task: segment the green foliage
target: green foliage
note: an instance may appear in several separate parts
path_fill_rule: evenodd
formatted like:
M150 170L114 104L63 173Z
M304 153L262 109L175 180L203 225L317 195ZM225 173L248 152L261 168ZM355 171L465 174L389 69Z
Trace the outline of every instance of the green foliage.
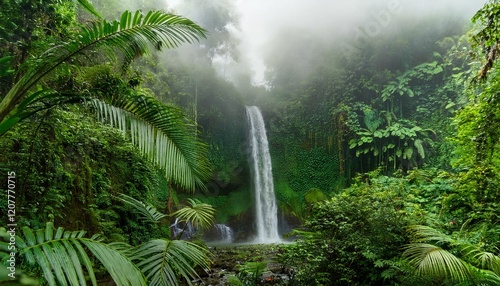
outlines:
M146 16L139 12L133 15L128 10L122 14L120 21L109 22L102 20L87 27L82 27L78 38L48 51L39 58L35 65L30 68L26 72L7 93L0 103L0 121L3 126L0 130L3 134L8 126L5 122L7 116L18 121L27 117L31 112L26 113L29 106L41 100L30 96L24 100L25 107L19 109L15 108L37 83L52 71L67 61L87 50L98 47L102 48L108 57L114 58L117 50L123 53L126 58L133 58L137 55L147 52L149 43L164 45L168 48L177 46L183 42L189 42L203 36L203 29L186 18L160 12L149 12Z
M138 146L140 151L144 154L163 170L167 178L187 190L194 191L195 187L204 187L203 182L209 178L209 167L204 144L198 140L195 125L187 119L181 110L173 106L168 106L151 97L138 94L130 90L126 90L122 92L115 92L108 102L99 100L92 101L102 119L108 122L114 127L118 128L125 134L130 134L132 143Z
M198 277L195 267L200 266L205 271L209 268L210 264L207 253L205 249L191 242L179 240L155 239L148 242L138 247L134 252L132 256L132 260L137 261L137 265L145 275L149 282L149 285L179 285L177 276L179 275L186 281L188 285L192 285L191 281Z
M378 260L389 259L397 255L397 245L402 245L405 240L403 233L403 228L408 218L402 215L404 203L397 193L377 183L376 187L365 185L360 185L336 196L330 200L317 205L305 225L314 234L310 237L287 247L286 255L281 258L297 268L296 279L303 285L318 285L332 283L339 285L375 285L378 281L382 281L374 267L374 263ZM308 275L314 272L318 275Z
M327 197L321 190L316 188L312 188L305 193L304 199L306 203L311 204L317 203L323 201L327 199Z
M444 285L456 285L462 283L474 284L479 283L483 285L497 285L500 281L500 257L491 252L485 251L483 247L482 236L483 230L479 229L471 231L466 230L467 225L464 225L460 232L456 232L451 235L447 235L433 228L420 225L415 225L408 228L413 242L407 246L403 255L409 260L410 264L418 275L423 276L432 277L436 282L439 281Z
M458 145L455 151L458 156L452 164L460 170L457 192L463 197L468 198L468 203L463 207L478 221L485 219L494 223L498 223L498 215L492 210L498 208L500 180L499 174L500 158L500 146L499 141L500 131L500 102L498 94L500 80L499 73L493 69L486 80L479 85L471 85L467 91L471 102L458 112L455 118L455 123L457 127L457 134L453 141Z
M208 229L214 225L214 217L215 211L214 207L208 204L203 203L198 200L194 199L188 199L188 205L171 214L175 217L182 221L191 223L195 228L202 229Z
M200 197L199 199L206 203L210 204L216 209L215 216L215 220L219 223L226 223L232 219L238 219L240 218L253 207L253 201L251 193L248 189L244 189L231 192L229 195L220 195L216 196Z
M142 217L146 221L154 223L158 223L162 218L166 217L166 215L162 213L157 211L153 206L149 205L147 205L144 203L131 197L124 194L119 194L118 199L125 203L134 208L134 211L138 212Z
M227 285L232 286L244 286L245 284L241 281L240 280L236 275L227 275L226 277L226 281Z
M497 0L493 0L484 5L472 18L472 22L480 25L472 37L472 43L473 47L476 47L485 58L484 63L477 76L478 79L485 79L488 73L494 66L498 57L498 44L500 37L498 30L500 23L497 16L500 14L500 4Z
M326 201L315 204L310 215L306 219L305 225L306 231L295 231L291 233L302 238L294 244L285 246L279 260L282 264L294 268L296 272L292 280L299 285L328 285L332 283L336 285L385 285L392 283L409 283L404 285L412 285L418 281L422 282L426 280L416 276L408 263L400 259L400 249L410 241L405 230L407 226L416 223L428 222L438 224L440 220L444 222L449 218L440 207L445 193L453 190L453 178L445 173L434 170L416 170L401 178L384 176L377 172L360 175L350 187ZM440 217L436 216L441 212Z
M305 203L304 199L302 195L291 188L286 182L281 181L275 183L275 193L279 208L286 213L294 215L294 216L302 219L306 216L305 207Z
M243 285L259 285L260 279L263 273L267 266L267 262L263 261L259 261L255 262L250 261L243 264L239 266L239 272L237 277L238 277L241 282L243 282Z
M184 42L190 42L204 36L204 30L193 22L180 16L152 11L145 15L140 12L132 13L126 10L118 21L109 22L102 20L82 28L77 38L48 50L35 61L25 63L28 67L26 71L7 93L0 103L0 134L4 134L16 123L38 112L63 103L78 101L90 95L72 91L56 91L47 87L32 93L32 89L45 77L68 61L85 52L99 47L107 58L115 59L117 49L128 60L147 52L149 44L153 43L158 48L164 46L168 48L175 47ZM109 115L112 124L124 130L128 123L138 128L132 128L132 139L139 138L138 142L143 152L165 169L167 177L183 187L193 191L196 184L201 185L201 180L208 177L208 162L195 150L180 150L201 147L190 131L192 127L176 108L164 106L155 99L142 96L134 92L121 93L121 89L114 97L108 98L108 102L118 105L119 109L98 101L101 115ZM124 114L133 114L141 119L140 123L148 122L144 128L128 117L128 121ZM170 165L162 154L175 158ZM153 108L157 109L154 114L149 111ZM180 131L182 126L186 127L185 132ZM152 147L158 150L153 153ZM173 169L173 163L177 168Z
M85 229L92 232L103 230L101 223L113 221L115 226L126 227L127 223L137 220L131 217L129 221L111 219L119 216L120 208L114 206L110 194L122 192L132 195L145 194L156 188L160 177L148 163L144 161L131 144L126 142L118 131L107 126L97 123L81 109L73 107L69 109L55 109L37 121L26 121L12 130L9 135L0 138L0 152L5 155L0 160L0 169L5 170L15 170L21 179L17 195L18 203L25 206L17 211L20 223L36 228L42 227L46 221L53 220L56 224L69 229ZM105 235L110 234L111 228L107 228Z
M98 240L97 235L90 238L85 238L86 231L66 231L61 227L54 229L53 223L47 223L45 228L34 231L27 227L22 227L22 235L16 236L16 247L20 256L25 259L26 266L37 266L48 285L87 285L88 279L93 285L97 285L93 264L87 253L88 250L107 270L117 285L146 285L145 280L139 270L123 252L124 246L119 244L105 244ZM3 251L7 251L8 243L2 241L1 246ZM11 237L4 229L4 237Z

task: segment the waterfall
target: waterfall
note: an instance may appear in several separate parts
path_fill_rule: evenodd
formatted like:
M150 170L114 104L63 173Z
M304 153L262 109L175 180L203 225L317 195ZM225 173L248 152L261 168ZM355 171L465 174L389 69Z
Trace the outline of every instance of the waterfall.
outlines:
M191 239L194 235L196 231L193 226L189 223L186 224L188 225L181 225L179 224L179 220L177 217L175 221L170 227L172 229L173 237L173 238L177 238L180 234L181 235L180 239Z
M222 224L215 224L214 228L215 227L220 237L220 241L222 242L231 243L233 240L233 231L229 226Z
M255 213L257 232L257 236L255 242L260 243L274 243L282 241L278 234L278 228L277 209L274 191L271 160L266 133L265 126L261 112L256 106L247 106L246 108L249 125L250 133L249 137L251 150L251 168L253 179L253 184L255 195Z

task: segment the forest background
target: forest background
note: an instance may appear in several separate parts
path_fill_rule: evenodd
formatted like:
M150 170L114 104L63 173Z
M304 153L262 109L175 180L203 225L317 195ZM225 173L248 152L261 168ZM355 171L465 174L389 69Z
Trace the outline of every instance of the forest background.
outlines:
M258 105L264 114L270 146L282 234L299 227L302 240L285 249L280 261L296 270L295 281L301 285L378 285L391 282L409 286L413 283L494 283L500 281L499 236L499 108L497 58L500 3L491 1L475 14L465 15L459 9L439 10L408 19L404 1L377 2L368 7L372 13L354 28L334 37L321 37L293 28L280 30L263 52L264 69L257 83L239 46L245 40L237 38L239 15L230 1L184 1L171 10L161 1L141 1L131 8L119 1L93 1L94 10L86 1L3 1L0 13L0 92L5 100L32 69L73 39L83 38L80 27L106 19L121 19L125 9L176 11L200 24L177 43L160 42L147 53L140 47L100 50L93 46L83 57L70 57L30 86L36 97L27 97L2 121L0 143L0 171L16 173L16 224L33 230L59 227L101 235L104 241L140 245L159 237L170 237L174 217L163 218L163 223L146 223L119 196L123 193L169 215L185 207L212 205L215 222L232 226L241 242L253 237L253 208L249 166L245 105ZM168 163L150 157L142 133L123 129L110 104L128 108L128 100L136 100L135 112L149 120L168 120L175 126L185 126L182 132L169 131L188 151L186 173L178 174ZM140 107L142 102L150 108L166 105L171 112L162 119ZM26 262L20 269L34 277L50 275ZM8 205L1 204L2 213L8 213ZM1 201L8 201L8 192L3 192ZM118 98L117 91L128 97Z

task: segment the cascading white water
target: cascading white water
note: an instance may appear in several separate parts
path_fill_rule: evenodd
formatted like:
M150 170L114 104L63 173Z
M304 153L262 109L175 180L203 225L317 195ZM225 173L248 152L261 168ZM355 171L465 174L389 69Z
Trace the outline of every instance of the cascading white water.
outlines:
M175 221L170 227L172 229L173 237L173 238L180 239L191 239L194 235L196 231L194 227L189 223L186 224L188 225L183 226L179 225L179 220L177 217ZM181 235L180 236L180 237L177 236Z
M231 243L233 240L233 230L229 227L223 224L215 224L214 226L218 233L220 237L220 241L222 242Z
M278 232L277 207L275 198L272 171L272 167L264 121L260 110L255 106L247 106L246 108L250 132L249 138L251 150L251 168L253 179L253 185L255 193L256 207L255 212L257 232L256 243L275 243L281 241Z

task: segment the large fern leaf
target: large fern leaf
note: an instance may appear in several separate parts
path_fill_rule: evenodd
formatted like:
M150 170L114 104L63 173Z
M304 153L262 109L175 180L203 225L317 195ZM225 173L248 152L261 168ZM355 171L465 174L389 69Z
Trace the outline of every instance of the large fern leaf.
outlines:
M148 242L137 248L136 252L132 259L139 261L137 264L146 276L151 286L172 285L179 285L177 277L179 274L190 286L193 279L198 277L195 267L199 266L203 269L209 269L210 260L205 249L193 243L186 241L178 240L156 239Z
M440 277L451 279L457 281L466 281L471 275L468 265L465 262L448 251L434 245L425 243L413 243L409 245L403 255L408 258L412 266L416 269L418 274L425 276Z
M188 205L177 211L171 215L177 217L181 221L190 222L194 227L202 229L207 229L213 226L214 222L214 218L215 210L212 205L206 204L194 199L188 199Z
M153 207L131 197L123 194L118 195L118 199L133 207L136 212L142 215L142 219L143 219L150 222L157 223L163 218L168 216L158 211Z
M205 31L195 23L187 18L158 11L150 11L145 15L139 11L135 12L125 11L121 16L120 20L109 22L105 20L100 20L82 28L78 36L73 40L49 49L37 59L29 63L27 71L6 95L0 103L0 122L2 122L20 101L39 81L63 63L86 51L93 50L100 48L104 55L113 58L118 51L129 58L139 54L147 53L149 45L157 47L164 46L168 48L175 47L184 42L191 42L204 36Z
M48 285L87 285L87 281L96 286L97 282L94 271L94 266L88 254L90 253L97 258L109 273L117 285L146 285L144 277L141 272L124 253L111 245L106 244L100 241L95 237L89 238L85 238L86 231L67 231L60 227L55 229L52 223L47 223L45 229L41 229L34 231L28 227L22 227L22 235L16 236L16 244L20 257L26 261L29 265L37 266L42 272L43 277Z
M204 188L204 181L210 177L210 169L208 160L206 156L206 145L199 141L196 126L184 114L179 108L163 104L154 98L131 93L119 93L104 101L96 99L92 101L102 119L108 121L111 125L120 129L125 134L130 134L131 140L141 151L144 155L165 171L165 175L170 181L187 190L194 191L196 186Z

